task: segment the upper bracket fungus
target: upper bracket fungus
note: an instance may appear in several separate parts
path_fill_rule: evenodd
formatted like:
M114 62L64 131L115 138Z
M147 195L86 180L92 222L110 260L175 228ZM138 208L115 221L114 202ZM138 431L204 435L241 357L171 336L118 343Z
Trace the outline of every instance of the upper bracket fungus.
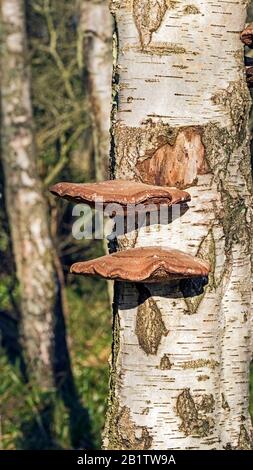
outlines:
M120 281L150 283L164 283L173 280L197 277L207 277L211 269L209 263L178 250L155 247L143 247L130 249L118 252L89 261L76 263L71 268L71 273L87 276L99 276L106 279L110 279Z
M251 48L253 47L253 23L250 23L243 31L241 34L241 41L247 46Z
M253 23L250 23L242 32L240 37L242 42L248 47L252 49L253 47ZM245 58L246 72L246 80L249 87L249 88L253 88L253 69L252 64L253 66L253 61L251 57L248 57L247 54Z
M184 191L175 188L155 186L144 184L140 182L119 180L109 180L104 182L80 184L68 183L59 183L53 186L50 190L53 194L71 201L85 203L92 207L98 207L101 200L100 209L104 208L107 204L118 204L122 206L124 210L130 205L141 204L145 206L153 204L159 207L162 204L169 206L180 203L185 203L190 200L190 194Z

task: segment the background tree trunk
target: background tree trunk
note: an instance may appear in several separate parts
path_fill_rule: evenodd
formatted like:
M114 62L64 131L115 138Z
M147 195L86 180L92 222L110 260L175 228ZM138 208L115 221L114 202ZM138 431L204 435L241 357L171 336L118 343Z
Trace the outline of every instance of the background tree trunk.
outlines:
M54 264L54 250L49 232L47 216L47 209L36 167L30 89L30 76L25 57L26 52L26 33L25 28L24 5L23 0L1 0L2 49L1 64L2 68L1 83L2 131L2 155L5 178L6 200L16 264L18 278L20 285L20 290L23 338L28 364L31 373L36 379L41 388L47 389L54 386L53 360L54 338L54 314L61 306L61 298L60 285Z
M113 145L115 166L114 173L117 178L140 180L144 182L187 188L193 198L188 208L173 224L142 228L135 235L120 239L121 247L156 245L177 248L211 261L212 270L207 287L203 285L202 280L182 282L164 286L117 285L115 294L114 340L109 407L103 445L109 449L252 449L251 422L248 410L249 402L249 367L251 356L251 218L250 201L252 188L249 153L248 120L250 97L245 82L243 48L238 35L244 26L246 14L245 2L219 3L214 9L213 2L197 0L191 5L185 0L178 2L162 0L112 0L112 9L115 13L118 36L118 61L115 71L116 88L119 92L119 106L114 111Z
M108 180L109 175L110 135L110 125L112 102L112 78L113 58L112 54L113 18L110 13L108 0L80 0L80 30L82 49L82 54L83 64L87 72L86 80L88 88L90 107L90 112L92 117L93 127L94 168L96 181ZM113 300L113 281L107 282L109 300L111 305ZM104 249L107 254L108 251L108 242L104 238Z
M93 135L95 158L95 168L96 180L100 181L108 178L108 171L110 147L110 131L111 92L112 70L112 36L113 24L107 0L80 0L80 32L82 40L83 50L83 62L87 72L87 82L90 99L90 110L93 120Z

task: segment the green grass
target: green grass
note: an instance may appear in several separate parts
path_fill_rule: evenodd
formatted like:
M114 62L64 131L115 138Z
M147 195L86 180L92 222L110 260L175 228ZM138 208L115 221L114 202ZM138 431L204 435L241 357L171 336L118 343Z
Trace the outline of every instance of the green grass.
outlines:
M99 281L85 280L80 277L79 284L67 289L68 302L72 309L67 318L67 327L71 340L69 344L73 370L79 394L82 399L82 403L89 411L91 423L91 428L95 443L97 449L100 445L100 437L104 422L107 395L108 391L109 371L108 359L111 351L111 314L108 301L106 283ZM85 291L82 288L85 283ZM80 292L84 292L81 296Z
M66 292L68 304L68 311L66 317L66 323L68 334L68 341L75 383L81 406L89 412L92 441L95 448L101 448L101 432L103 428L108 390L109 368L108 363L111 347L111 314L108 300L106 283L101 281L78 278L70 276ZM1 373L0 388L0 449L37 449L60 448L66 449L73 448L73 442L71 438L71 411L64 401L54 389L51 393L43 394L32 384L26 382L20 371L20 365L18 361L11 363L7 357L6 351L2 348L0 352L0 369ZM74 421L74 433L77 440L82 441L86 431L84 424L81 420L80 423ZM6 301L4 287L0 292L3 307Z

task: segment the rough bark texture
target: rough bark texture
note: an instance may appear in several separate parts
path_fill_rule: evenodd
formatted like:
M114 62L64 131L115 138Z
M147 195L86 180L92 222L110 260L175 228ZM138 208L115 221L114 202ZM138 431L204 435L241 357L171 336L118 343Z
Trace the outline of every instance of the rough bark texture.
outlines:
M5 178L7 209L10 222L12 239L20 290L22 318L23 340L30 371L37 380L42 388L53 387L54 312L60 303L60 293L59 284L53 261L53 247L49 232L47 220L47 210L35 163L35 153L32 126L32 113L30 93L30 81L29 70L25 62L26 50L26 38L23 0L1 0L1 36L2 44L1 67L2 147L2 155Z
M94 127L93 131L95 155L95 169L96 179L100 181L108 178L108 170L110 147L110 120L111 100L112 62L112 31L113 27L112 18L110 14L107 0L80 0L80 9L81 13L80 20L80 27L84 40L84 64L87 70L87 81L89 89L91 113L93 117L93 123Z
M249 93L246 85L240 32L245 28L246 2L242 0L227 3L196 0L191 4L185 0L177 1L155 0L112 0L112 10L116 17L118 57L114 72L114 86L118 94L118 106L114 108L113 124L114 154L112 164L116 178L134 179L156 184L173 184L182 189L186 187L192 198L188 210L172 223L173 238L168 225L141 228L134 238L119 240L125 248L131 246L169 246L209 260L213 268L208 284L201 293L198 284L192 280L179 283L177 287L159 286L115 285L114 337L109 408L104 436L104 447L111 449L252 449L251 422L248 410L249 398L249 365L251 357L251 229L251 182L248 133Z

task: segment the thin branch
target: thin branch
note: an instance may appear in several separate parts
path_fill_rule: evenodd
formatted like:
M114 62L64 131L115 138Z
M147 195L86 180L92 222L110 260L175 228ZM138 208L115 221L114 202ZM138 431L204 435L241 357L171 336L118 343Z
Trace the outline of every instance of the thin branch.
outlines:
M68 140L68 141L63 143L61 150L61 154L60 158L55 166L51 171L44 181L44 185L47 187L48 186L52 183L68 162L68 152L71 147L75 141L80 135L86 127L87 126L80 125Z
M75 95L71 83L69 79L70 73L65 67L63 62L57 50L57 32L54 26L52 17L50 13L49 0L44 0L44 12L47 24L49 34L50 38L50 44L48 50L54 59L63 79L66 91L70 99L75 100Z

